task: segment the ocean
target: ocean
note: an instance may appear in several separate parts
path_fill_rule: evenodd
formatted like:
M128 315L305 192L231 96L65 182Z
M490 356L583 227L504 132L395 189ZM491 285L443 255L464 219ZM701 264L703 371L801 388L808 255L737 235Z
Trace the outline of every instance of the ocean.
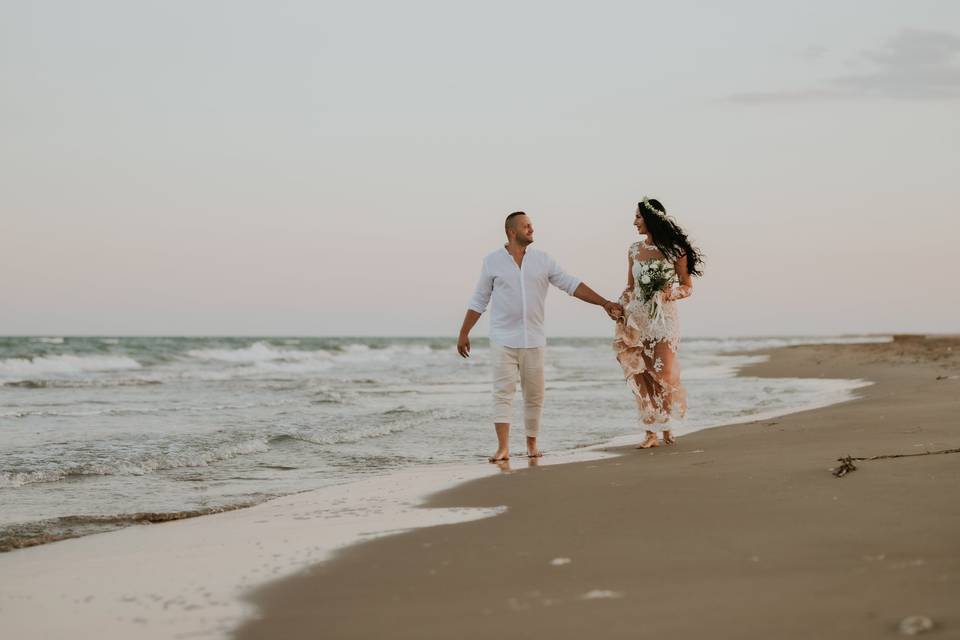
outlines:
M488 343L476 338L471 359L460 359L451 338L131 337L48 337L0 337L0 551L147 522L182 518L252 505L279 496L447 464L482 464L495 447L491 415ZM863 381L812 379L763 379L735 376L736 368L757 359L743 351L806 343L888 341L889 337L849 336L845 337L697 338L684 340L679 356L690 405L687 419L674 427L678 436L711 426L763 418L850 399ZM606 338L558 338L549 341L546 359L547 396L539 444L548 456L642 436L631 397ZM512 445L515 455L524 451L518 394Z

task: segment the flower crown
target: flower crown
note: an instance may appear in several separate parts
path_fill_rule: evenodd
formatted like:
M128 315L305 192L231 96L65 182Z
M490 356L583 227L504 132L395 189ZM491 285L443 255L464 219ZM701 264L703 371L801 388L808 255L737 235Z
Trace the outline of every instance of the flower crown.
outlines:
M649 198L646 196L644 196L641 203L646 209L655 215L661 217L665 217L665 213L661 211L656 208L649 202Z

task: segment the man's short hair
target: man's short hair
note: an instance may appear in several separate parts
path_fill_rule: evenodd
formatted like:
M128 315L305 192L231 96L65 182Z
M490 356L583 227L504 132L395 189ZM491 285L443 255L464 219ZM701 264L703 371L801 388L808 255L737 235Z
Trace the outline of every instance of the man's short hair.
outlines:
M506 217L505 222L505 231L508 231L513 225L513 219L517 217L523 215L527 215L522 211L516 211L511 213Z

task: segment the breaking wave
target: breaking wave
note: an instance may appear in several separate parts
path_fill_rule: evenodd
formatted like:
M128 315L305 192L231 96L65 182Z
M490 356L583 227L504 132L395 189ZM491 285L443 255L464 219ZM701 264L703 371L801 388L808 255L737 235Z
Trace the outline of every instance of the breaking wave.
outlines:
M338 363L351 364L360 364L392 361L398 357L407 357L428 356L436 351L425 345L391 345L381 348L372 348L366 344L358 343L347 344L335 350L318 349L314 350L283 349L261 341L244 348L234 349L196 349L185 352L189 357L206 361L216 361L244 365L253 365L262 370L277 370L290 372L326 369Z
M68 355L52 355L32 358L11 358L0 360L0 380L9 381L19 381L40 380L47 376L72 376L88 372L99 372L141 369L141 364L132 358L121 356L90 356Z

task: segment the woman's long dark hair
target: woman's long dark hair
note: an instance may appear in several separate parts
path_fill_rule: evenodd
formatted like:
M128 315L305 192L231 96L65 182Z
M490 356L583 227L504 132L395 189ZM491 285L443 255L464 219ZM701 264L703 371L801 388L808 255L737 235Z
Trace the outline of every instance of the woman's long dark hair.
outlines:
M638 203L638 211L642 216L653 244L669 259L676 260L683 256L687 256L687 267L691 276L702 276L703 255L690 241L681 227L672 219L667 216L665 207L661 202L655 199L646 199L646 203L656 209L660 214L650 211L643 202Z

